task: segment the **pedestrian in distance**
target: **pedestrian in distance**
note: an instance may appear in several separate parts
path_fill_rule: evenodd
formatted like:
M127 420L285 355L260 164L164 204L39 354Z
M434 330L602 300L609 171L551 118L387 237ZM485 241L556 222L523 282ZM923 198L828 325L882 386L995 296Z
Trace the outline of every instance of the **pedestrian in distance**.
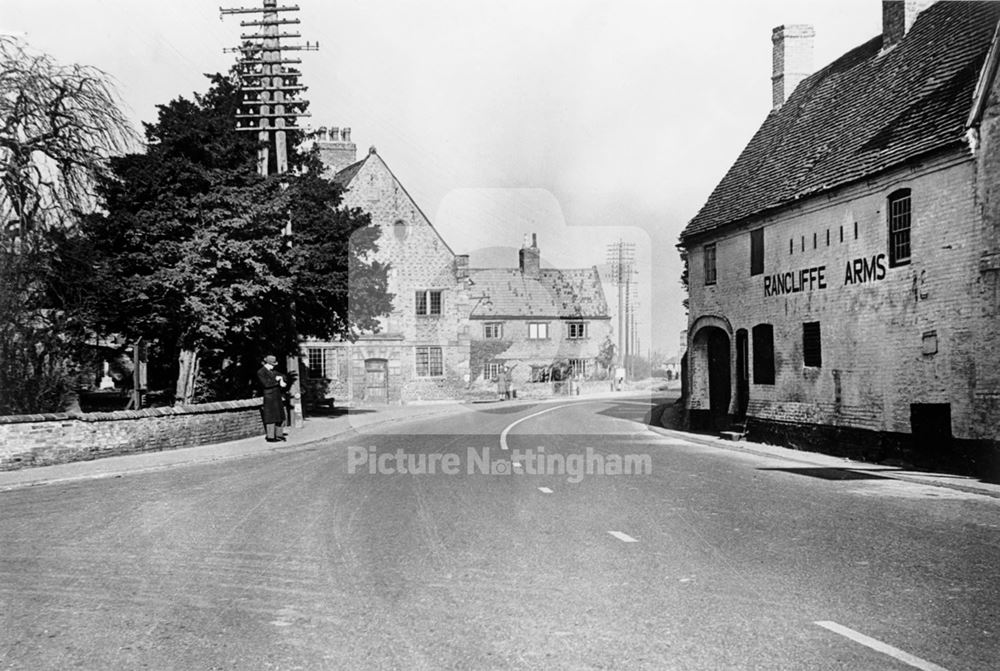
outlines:
M266 434L266 442L279 442L285 440L282 429L284 421L284 407L282 390L287 386L284 376L274 370L277 364L276 356L269 355L264 358L262 367L257 371L258 380L262 390L263 402L261 411Z
M510 390L508 374L508 370L506 366L501 366L498 372L497 379L498 393L501 400L509 400L510 396Z

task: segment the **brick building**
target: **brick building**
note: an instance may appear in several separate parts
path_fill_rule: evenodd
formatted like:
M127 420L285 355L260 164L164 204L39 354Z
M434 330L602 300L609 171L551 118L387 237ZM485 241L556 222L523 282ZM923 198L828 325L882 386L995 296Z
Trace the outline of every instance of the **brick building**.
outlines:
M1000 89L998 31L1000 2L883 2L883 33L809 76L813 30L799 25L774 29L773 110L680 237L689 268L688 406L692 424L718 428L744 419L752 437L828 447L870 457L897 454L929 461L975 461L978 469L995 456L1000 436Z
M388 291L394 296L391 313L382 319L378 333L365 333L355 342L306 342L303 348L309 371L308 390L313 399L332 397L341 403L394 403L462 398L485 390L502 361L513 368L514 381L523 388L533 380L542 382L541 368L549 369L554 361L565 360L582 375L595 371L594 360L611 324L596 268L573 270L541 269L539 248L533 243L520 251L520 267L470 270L468 256L454 253L373 147L365 158L355 162L356 147L350 140L350 129L326 129L318 147L331 177L345 188L343 206L359 208L370 214L372 224L380 229L376 259L389 264Z

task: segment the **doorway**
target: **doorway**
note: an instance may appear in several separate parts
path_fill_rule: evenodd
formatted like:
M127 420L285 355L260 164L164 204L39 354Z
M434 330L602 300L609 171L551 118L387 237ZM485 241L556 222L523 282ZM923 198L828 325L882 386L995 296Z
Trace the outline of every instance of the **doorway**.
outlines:
M387 360L383 359L365 359L365 393L364 398L366 402L375 403L388 403L388 369Z

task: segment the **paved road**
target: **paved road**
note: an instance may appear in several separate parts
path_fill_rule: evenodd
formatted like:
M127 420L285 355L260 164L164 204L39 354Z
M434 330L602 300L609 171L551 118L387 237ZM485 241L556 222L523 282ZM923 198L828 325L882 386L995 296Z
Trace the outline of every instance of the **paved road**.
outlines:
M606 400L560 405L499 404L298 449L244 459L0 493L0 668L29 669L914 669L993 669L1000 658L1000 501L972 494L711 448L645 430L650 403ZM651 473L574 477L569 464L613 467L620 455L634 455ZM423 464L436 474L385 472Z

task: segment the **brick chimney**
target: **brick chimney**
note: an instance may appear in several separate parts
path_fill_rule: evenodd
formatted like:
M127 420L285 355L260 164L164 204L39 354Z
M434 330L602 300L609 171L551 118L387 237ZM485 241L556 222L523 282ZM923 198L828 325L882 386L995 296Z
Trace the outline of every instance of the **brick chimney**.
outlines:
M320 153L320 159L329 173L334 174L357 161L356 145L351 141L351 130L348 126L342 129L333 126L328 132L325 128L320 128L317 143Z
M920 12L933 4L937 0L882 0L883 29L882 34L883 40L882 49L887 50L899 42L909 31Z
M527 277L537 278L540 273L540 251L537 246L537 241L536 234L532 234L530 247L528 246L527 235L519 252L519 264L522 274Z
M783 25L774 28L772 32L773 49L772 54L773 67L772 76L772 109L778 109L788 99L799 83L813 72L813 47L815 32L811 25Z

